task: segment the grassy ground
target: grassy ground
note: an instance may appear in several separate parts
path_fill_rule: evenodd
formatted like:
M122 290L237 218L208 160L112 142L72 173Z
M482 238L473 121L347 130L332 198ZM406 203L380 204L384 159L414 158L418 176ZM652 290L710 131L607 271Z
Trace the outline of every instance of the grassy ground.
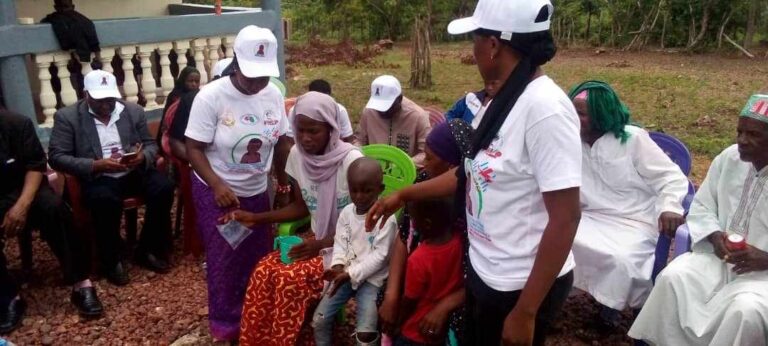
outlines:
M565 90L584 80L593 79L603 80L613 85L632 112L635 121L653 130L662 130L680 138L689 146L695 157L693 180L701 182L709 163L714 156L734 141L736 117L750 95L759 91L768 91L768 81L765 77L768 67L763 59L751 60L719 56L670 54L658 52L604 52L597 55L594 50L564 50L549 64L545 66L545 71ZM307 83L314 78L324 78L332 83L335 97L349 109L354 122L358 117L368 98L370 82L379 74L393 74L406 86L410 71L410 52L407 46L398 46L379 57L373 65L356 68L340 65L333 65L310 68L293 65L296 74L289 79L289 92L294 96L303 92ZM467 92L480 89L482 85L476 66L462 64L459 56L471 54L470 43L437 45L433 47L433 78L435 85L431 90L405 90L405 95L423 105L436 105L445 109Z

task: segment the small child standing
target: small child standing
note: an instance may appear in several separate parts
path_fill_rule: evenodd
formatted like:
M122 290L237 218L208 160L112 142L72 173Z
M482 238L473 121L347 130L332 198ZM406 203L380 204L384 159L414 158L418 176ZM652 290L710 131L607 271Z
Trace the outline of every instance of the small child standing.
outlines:
M331 269L324 274L324 279L331 282L313 316L313 326L316 343L320 346L332 345L332 331L336 313L354 296L357 306L356 321L356 341L358 345L376 345L380 340L377 326L378 322L378 313L376 303L377 295L388 274L388 257L391 243L396 233L397 225L395 217L388 219L383 228L376 228L370 233L365 231L366 214L376 201L383 190L383 175L380 164L376 161L368 158L360 158L350 165L347 176L350 195L352 202L340 212L335 235Z
M463 248L460 233L454 230L455 224L453 219L449 217L453 210L452 198L442 198L413 202L407 206L414 228L420 231L421 243L408 258L407 262L402 306L400 310L401 333L394 342L394 346L438 345L445 344L449 311L436 314L434 309L443 298L458 294L462 301L464 292L462 267L463 259Z

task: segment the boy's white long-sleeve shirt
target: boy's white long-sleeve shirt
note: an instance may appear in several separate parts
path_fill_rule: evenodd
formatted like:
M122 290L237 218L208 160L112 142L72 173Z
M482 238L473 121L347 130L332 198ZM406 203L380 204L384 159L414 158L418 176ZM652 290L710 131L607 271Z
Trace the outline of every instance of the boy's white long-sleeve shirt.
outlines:
M389 250L397 231L397 224L395 216L390 217L381 229L378 224L370 233L365 231L365 221L366 215L357 215L354 204L349 204L340 213L334 240L332 266L343 265L350 276L352 289L357 289L359 285L366 281L375 286L381 287L388 275Z

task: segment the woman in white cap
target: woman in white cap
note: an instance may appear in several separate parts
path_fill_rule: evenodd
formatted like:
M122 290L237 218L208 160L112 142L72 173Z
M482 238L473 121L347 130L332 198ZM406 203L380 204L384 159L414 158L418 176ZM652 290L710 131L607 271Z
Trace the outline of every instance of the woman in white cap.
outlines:
M247 230L232 224L222 227L217 223L219 218L237 208L254 212L270 211L267 183L273 160L279 177L283 175L290 144L285 135L289 126L284 109L283 98L277 89L269 86L269 78L280 75L276 56L278 47L276 38L271 31L251 25L242 29L235 39L234 49L233 74L210 83L197 94L193 103L185 133L187 153L194 172L191 177L192 193L196 211L197 227L205 247L209 302L209 315L211 334L215 340L235 342L238 338L242 306L249 275L257 262L272 249L272 238L269 225L256 225Z
M580 218L579 189L581 182L581 149L577 114L567 95L539 68L554 57L556 49L549 29L553 7L549 0L480 0L473 16L452 22L448 27L451 34L472 33L478 69L484 80L499 80L504 82L495 97L476 114L479 119L469 155L459 169L400 191L381 201L371 212L368 226L398 209L406 201L453 194L457 186L465 197L470 248L467 281L469 343L475 345L543 345L548 325L559 311L572 286L574 262L570 251Z

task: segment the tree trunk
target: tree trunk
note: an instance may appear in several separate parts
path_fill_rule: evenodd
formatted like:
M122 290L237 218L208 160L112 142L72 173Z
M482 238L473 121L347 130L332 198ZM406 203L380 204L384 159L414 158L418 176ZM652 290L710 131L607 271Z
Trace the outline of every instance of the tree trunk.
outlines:
M724 34L725 29L727 25L730 20L732 14L732 10L728 10L730 11L725 15L724 20L723 20L718 33L718 37L717 41L718 49L722 49L722 41Z
M602 11L600 11L598 17L598 32L597 37L598 35L598 40L597 42L598 46L602 46L602 33L603 29L602 20Z
M591 25L592 13L591 8L591 4L587 14L588 15L587 22L585 37L585 40L588 44L590 40Z
M690 50L694 48L699 44L704 37L707 31L709 22L710 13L710 9L712 2L711 0L704 0L702 11L703 12L702 17L700 28L698 33L691 43L688 45L687 49Z
M426 17L418 16L414 19L412 43L411 72L410 84L412 88L421 89L425 89L432 86L432 78L430 50L430 35L429 14Z
M660 42L661 49L665 49L666 31L668 20L668 12L666 12L664 16L664 18Z
M744 41L743 46L748 49L752 45L756 27L756 23L757 13L760 1L761 0L751 0L748 12L746 32Z
M751 53L742 47L740 46L734 41L726 34L723 34L723 36L727 42L731 43L732 45L738 49L745 55L751 59L755 58L755 56Z

